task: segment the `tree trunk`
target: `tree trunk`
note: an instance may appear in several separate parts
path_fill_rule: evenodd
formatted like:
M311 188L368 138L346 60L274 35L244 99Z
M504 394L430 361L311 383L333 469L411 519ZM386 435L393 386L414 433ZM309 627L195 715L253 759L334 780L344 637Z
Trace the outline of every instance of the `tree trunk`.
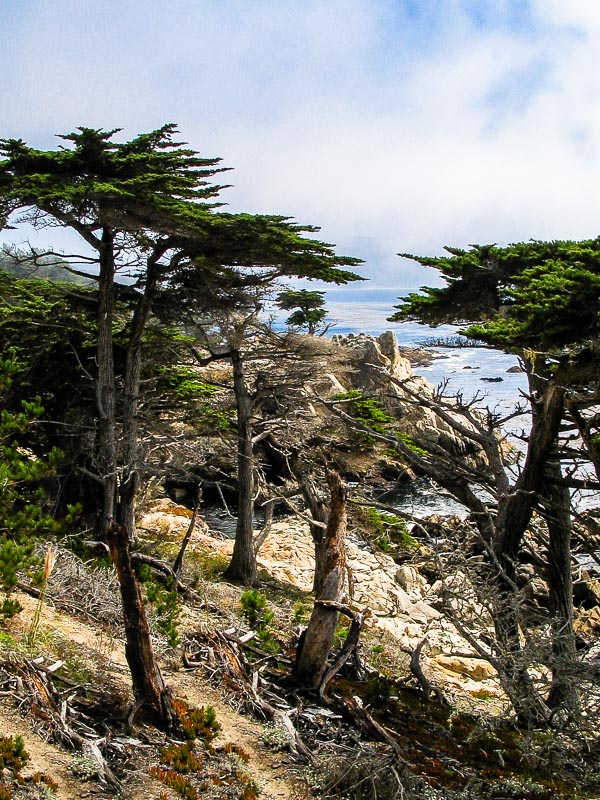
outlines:
M237 409L238 475L238 512L235 541L232 557L224 576L228 579L240 582L248 586L258 585L256 558L253 543L254 530L253 526L254 508L254 472L252 430L252 418L253 404L251 395L246 385L242 355L239 350L235 349L231 352L234 388Z
M551 483L546 489L545 496L549 503L548 512L545 516L549 534L548 563L548 584L552 617L552 638L553 680L547 703L553 710L563 708L570 716L579 714L579 698L573 672L576 659L576 649L574 625L573 590L571 567L571 536L570 493L567 487L561 484L562 473L559 464L549 463L547 468Z
M113 349L114 295L115 264L114 259L114 236L106 227L103 231L100 259L98 332L97 350L98 372L96 389L99 432L99 447L98 458L103 488L103 509L101 534L108 545L117 573L121 593L126 639L126 657L130 670L136 707L144 704L153 722L169 732L177 732L178 721L169 690L165 686L159 667L154 655L144 603L131 560L130 547L135 509L137 437L136 417L141 363L141 340L149 308L149 296L145 309L142 304L134 316L126 369L123 428L124 433L125 479L120 489L119 517L125 524L118 524L115 518L118 480L117 475L116 428L116 386Z
M528 376L532 405L532 424L525 462L521 474L510 492L501 496L499 501L493 550L497 564L492 574L497 594L494 605L494 625L498 649L498 659L501 664L500 679L512 703L520 723L525 726L547 722L549 712L534 684L528 670L530 657L522 648L520 633L521 615L515 581L518 553L524 533L531 520L537 496L543 489L546 464L556 442L564 410L565 388L557 373L550 375L547 371L544 357L540 356L528 363Z
M331 471L326 475L331 496L331 501L325 538L323 576L320 592L315 600L341 602L343 591L345 571L345 539L347 526L346 505L347 491L338 473ZM299 645L295 669L295 675L300 682L312 688L318 688L326 671L328 659L333 644L340 612L334 609L315 604L307 629Z
M128 535L124 528L114 523L108 537L108 542L111 558L117 571L122 601L126 641L125 650L126 659L130 670L136 711L143 707L149 720L169 733L177 733L180 727L170 691L165 684L152 647L149 627L143 599L132 563Z
M497 529L494 549L503 567L509 576L513 577L517 554L524 533L531 519L536 496L544 484L544 472L546 463L556 442L563 415L566 390L559 371L552 375L549 374L543 357L539 356L528 363L528 378L530 394L532 398L532 423L525 462L523 469L511 492L499 506L496 525Z
M313 591L317 599L321 597L324 577L326 542L326 530L329 511L326 504L320 497L314 482L304 471L296 452L290 458L290 468L297 481L305 503L311 515L312 520L309 525L311 536L313 540L315 555L315 568L313 582Z
M135 533L135 502L139 481L138 463L139 459L138 412L140 382L142 366L142 345L143 335L147 324L156 290L158 278L157 262L164 249L159 247L152 253L147 263L147 271L143 294L136 307L132 319L127 350L124 379L122 432L123 448L123 473L119 489L118 523L125 529L129 542L133 541Z
M195 505L192 516L185 535L182 541L180 548L173 565L173 572L176 577L180 575L183 565L184 556L195 527L202 500L202 490L201 486L198 486Z
M99 263L100 267L98 289L99 294L97 342L96 349L97 367L96 390L96 402L98 422L97 467L102 488L102 508L99 535L103 541L107 541L115 519L117 484L117 465L115 427L115 380L113 346L114 290L115 266L113 249L114 236L111 230L105 227L102 232L102 236L99 248Z

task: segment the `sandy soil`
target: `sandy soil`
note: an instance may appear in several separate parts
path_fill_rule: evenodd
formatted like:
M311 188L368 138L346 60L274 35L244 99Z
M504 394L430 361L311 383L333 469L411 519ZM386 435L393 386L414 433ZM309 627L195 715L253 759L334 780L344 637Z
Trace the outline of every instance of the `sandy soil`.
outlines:
M222 729L214 743L219 746L230 742L242 747L250 755L249 772L261 788L261 797L265 800L303 799L309 796L285 753L275 752L264 745L261 738L265 729L257 720L239 714L225 702L224 696L215 688L207 684L199 673L167 669L163 672L175 696L185 699L193 706L213 705ZM74 800L85 797L107 797L112 795L93 781L82 782L72 774L73 753L47 740L43 727L33 715L23 716L14 705L14 697L0 695L0 736L22 735L30 760L24 770L25 775L40 772L51 777L58 785L57 799ZM64 658L65 642L69 643L79 658L93 658L96 653L106 680L119 687L125 697L128 690L128 678L122 643L108 636L100 627L45 606L42 616L38 649L41 653L51 651L57 646ZM129 798L143 797L152 800L159 797L164 787L148 775L143 766L128 778L122 796ZM14 635L17 641L31 618L36 601L24 595L19 597L25 608L18 618L3 628L4 632ZM0 648L0 661L6 653Z

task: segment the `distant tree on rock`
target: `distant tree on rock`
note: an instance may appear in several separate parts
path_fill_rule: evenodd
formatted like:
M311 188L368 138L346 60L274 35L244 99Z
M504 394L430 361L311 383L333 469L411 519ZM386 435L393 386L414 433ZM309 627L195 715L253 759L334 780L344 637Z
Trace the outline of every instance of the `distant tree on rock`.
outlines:
M306 330L309 335L313 335L321 328L326 330L327 326L323 325L328 312L325 307L324 292L316 291L288 289L277 296L277 303L281 309L286 310L298 309L285 320L288 326Z

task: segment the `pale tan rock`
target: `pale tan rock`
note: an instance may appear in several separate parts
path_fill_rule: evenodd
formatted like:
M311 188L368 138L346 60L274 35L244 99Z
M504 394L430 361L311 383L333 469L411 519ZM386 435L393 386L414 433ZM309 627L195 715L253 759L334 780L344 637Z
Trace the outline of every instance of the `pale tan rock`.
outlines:
M487 662L481 659L449 655L439 655L434 658L436 664L451 672L457 673L459 675L465 675L476 681L487 680L496 676L496 672L492 666Z
M396 569L394 576L395 580L402 589L412 596L423 597L429 588L429 585L424 577L418 573L414 567L405 564Z

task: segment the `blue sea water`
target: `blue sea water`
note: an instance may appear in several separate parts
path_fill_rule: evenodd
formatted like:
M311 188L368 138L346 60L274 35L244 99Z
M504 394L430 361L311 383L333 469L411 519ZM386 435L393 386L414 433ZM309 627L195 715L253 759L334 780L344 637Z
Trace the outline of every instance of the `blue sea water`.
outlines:
M435 386L445 383L445 392L449 397L460 393L465 401L478 397L477 404L482 408L486 407L503 416L512 412L526 386L524 373L507 371L519 364L517 358L488 348L476 347L447 348L426 346L435 356L429 366L413 367L413 371ZM328 335L339 334L343 335L363 333L376 336L388 330L395 332L400 347L422 347L429 340L457 336L458 326L443 325L435 328L411 322L394 323L387 321L399 303L399 298L417 290L413 288L366 288L353 286L327 290L325 299L329 314L327 320L331 325ZM401 493L389 498L387 502L418 518L434 514L465 516L466 509L426 479L419 479ZM519 433L529 425L527 417L520 417L503 426L506 434Z
M526 381L523 373L507 371L518 365L517 357L487 348L474 347L448 348L432 347L435 358L429 366L414 368L415 373L424 377L435 387L447 381L446 393L451 394L461 392L465 400L480 396L479 405L486 406L503 414L512 410L521 393L526 390ZM353 286L327 290L325 298L329 313L327 322L332 324L328 335L338 334L359 333L378 335L388 330L394 331L401 347L420 347L429 339L450 337L457 334L458 327L445 325L434 328L411 322L393 323L386 320L394 313L399 297L418 290L411 288L366 288Z

